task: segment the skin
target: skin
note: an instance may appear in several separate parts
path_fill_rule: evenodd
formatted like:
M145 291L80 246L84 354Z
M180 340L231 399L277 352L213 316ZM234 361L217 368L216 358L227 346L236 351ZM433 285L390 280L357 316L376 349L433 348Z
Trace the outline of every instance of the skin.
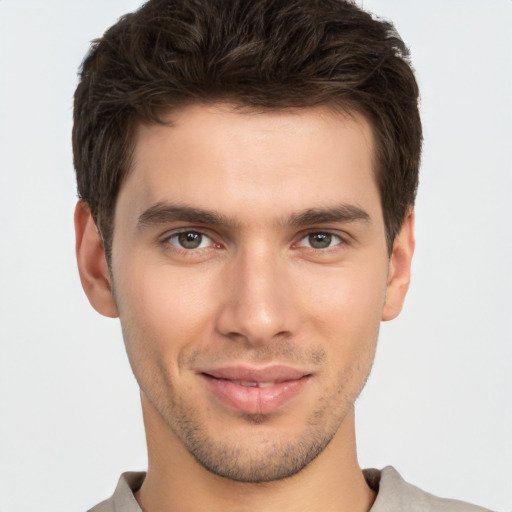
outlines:
M148 476L136 496L143 510L326 510L368 511L375 497L365 482L356 457L353 405L371 370L381 320L392 320L400 311L409 283L414 241L412 212L408 215L389 255L387 251L383 215L373 169L373 138L370 126L361 115L342 115L324 107L285 111L248 112L225 105L195 105L173 114L170 125L140 126L137 139L133 167L117 198L111 270L106 264L103 246L86 204L79 203L76 210L77 252L81 280L92 305L103 315L120 318L129 359L140 387L149 454ZM262 368L276 363L299 369L310 376L297 394L270 413L241 412L223 402L206 386L202 369L236 364ZM188 238L201 242L197 248L186 246Z

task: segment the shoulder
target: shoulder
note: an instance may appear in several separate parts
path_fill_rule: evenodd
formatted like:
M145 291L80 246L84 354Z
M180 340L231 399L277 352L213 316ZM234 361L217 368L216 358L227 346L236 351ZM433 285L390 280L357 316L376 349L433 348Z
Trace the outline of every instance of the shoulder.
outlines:
M374 469L364 470L365 477L370 487L377 492L377 497L370 511L371 512L472 512L490 512L489 510L481 507L456 500L437 497L420 489L417 487L406 482L393 467L389 466L380 471Z
M112 497L98 504L92 508L87 511L90 512L114 512L113 498Z
M119 480L113 496L90 509L88 512L142 512L134 496L134 494L141 486L146 474L143 472L128 472L122 474Z

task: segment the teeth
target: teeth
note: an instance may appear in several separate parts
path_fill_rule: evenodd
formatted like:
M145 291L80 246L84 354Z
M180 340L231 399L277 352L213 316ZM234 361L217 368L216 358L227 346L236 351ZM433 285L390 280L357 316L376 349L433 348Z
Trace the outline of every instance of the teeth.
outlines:
M244 387L255 387L266 388L275 385L275 382L271 381L267 382L262 382L260 383L248 381L238 381L238 384Z

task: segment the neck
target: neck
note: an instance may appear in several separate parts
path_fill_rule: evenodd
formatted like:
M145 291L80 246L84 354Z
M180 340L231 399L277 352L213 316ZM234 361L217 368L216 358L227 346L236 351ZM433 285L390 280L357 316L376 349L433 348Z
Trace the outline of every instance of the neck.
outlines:
M306 467L294 476L273 482L255 483L238 482L213 474L198 463L195 459L172 434L165 423L142 393L143 408L148 448L148 473L141 488L136 494L136 499L145 512L169 512L173 511L192 512L199 510L249 512L300 511L321 510L325 512L368 512L375 498L375 494L367 485L357 461L353 410L347 413L339 430L324 451Z

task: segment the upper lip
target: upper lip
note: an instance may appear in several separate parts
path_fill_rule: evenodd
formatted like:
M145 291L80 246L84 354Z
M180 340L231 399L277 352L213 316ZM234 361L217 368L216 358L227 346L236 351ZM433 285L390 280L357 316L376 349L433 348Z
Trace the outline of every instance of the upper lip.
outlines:
M303 377L311 374L311 372L296 368L284 365L273 365L265 367L259 368L244 366L230 366L200 370L199 373L204 374L219 379L260 383L267 382L276 382L276 383L301 379Z

